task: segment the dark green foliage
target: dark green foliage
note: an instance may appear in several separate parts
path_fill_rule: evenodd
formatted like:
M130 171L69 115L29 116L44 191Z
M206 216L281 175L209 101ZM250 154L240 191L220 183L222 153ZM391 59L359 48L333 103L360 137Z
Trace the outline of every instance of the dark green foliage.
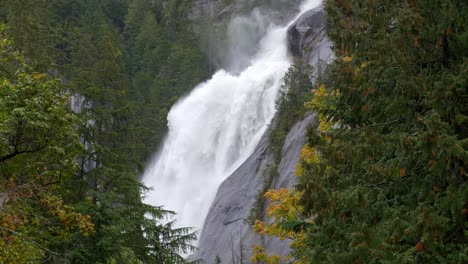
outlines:
M53 15L49 9L45 1L13 0L1 0L0 7L5 12L3 20L8 26L7 31L14 42L17 49L24 54L28 64L36 70L43 72L51 69L49 67L59 56L59 50L55 49L55 45L59 40L60 36L58 31L60 25L54 24Z
M257 195L256 199L251 209L247 220L249 224L254 224L255 220L259 220L264 218L265 204L266 200L264 194L271 188L274 181L278 176L278 166L281 161L282 149L287 135L292 127L298 122L302 120L306 112L304 104L310 97L309 91L312 86L312 69L310 65L301 60L299 60L288 69L285 76L284 81L278 98L276 102L277 111L273 120L273 124L270 128L269 143L269 150L273 153L274 161L264 173L264 185Z
M222 262L218 254L215 259L215 264L221 264Z
M92 229L89 221L70 207L64 206L61 196L68 180L75 176L78 166L75 159L82 149L76 127L79 119L69 108L69 96L55 79L48 79L45 74L34 72L12 45L10 40L5 36L3 25L0 25L0 192L0 263L34 263L43 258L55 259L60 255L47 249L60 242L73 233L78 237L82 237Z
M0 25L0 76L0 83L1 87L0 94L0 144L1 177L5 182L11 177L18 177L25 181L31 180L26 178L29 173L33 174L41 172L41 166L48 166L49 173L57 173L62 172L66 175L70 174L75 164L72 159L80 149L77 132L74 126L79 119L67 107L68 95L64 93L57 80L48 80L45 74L34 72L30 66L25 63L23 58L11 45L11 41L6 38L3 31L3 26Z
M62 86L54 81L55 89L49 89L49 98L40 102L46 103L58 96L65 90L72 95L79 109L73 120L72 131L84 148L76 146L72 150L64 150L58 146L50 151L69 157L61 163L72 162L75 166L67 167L67 177L60 178L60 188L56 189L65 204L82 215L90 215L95 231L87 237L79 232L69 232L58 239L56 234L34 233L34 227L28 226L28 235L40 241L47 240L47 248L60 253L60 258L38 259L39 262L82 263L187 263L180 255L194 249L190 243L195 240L195 234L188 228L175 228L172 223L162 224L174 216L172 212L144 204L141 199L147 189L137 180L149 155L155 152L165 132L167 111L176 100L204 78L207 67L205 58L201 52L186 17L190 1L110 0L82 0L20 1L0 0L0 18L7 26L7 32L14 41L14 48L5 52L5 57L17 49L34 69L62 79ZM42 149L42 142L35 142L33 137L44 138L43 133L36 128L28 128L28 145L1 147L1 154L8 158L12 151L32 151L39 147L37 160L38 170L45 167L57 174L64 173L55 163L58 158ZM55 132L71 128L59 119L50 117L46 122L30 109L25 109L25 116L38 117L32 124L49 127L49 133L44 136L51 145L55 139ZM0 65L1 77L14 78L16 61L4 59ZM18 98L12 98L12 102L19 105L28 95L19 93ZM2 123L0 132L8 131ZM11 172L18 168L4 166Z
M468 46L467 37L468 5L465 1L437 0L392 1L388 0L366 1L357 0L347 1L329 0L326 4L329 37L334 41L337 58L327 75L331 84L320 106L314 108L322 117L322 121L336 124L335 128L309 134L309 145L315 148L320 159L318 163L303 163L305 170L298 187L303 192L302 203L305 209L305 216L313 219L315 226L306 231L305 245L295 251L297 257L315 263L466 263L468 259L468 238L467 129L468 104L467 100Z
M248 218L246 220L249 225L253 225L256 220L260 220L264 219L265 215L264 216L266 199L264 196L267 191L271 188L274 181L278 176L278 166L275 164L270 166L263 172L263 180L264 182L262 187L257 194L255 201L250 210Z
M190 22L185 18L189 1L172 0L167 2L167 7L163 10L161 1L136 0L130 3L129 11L125 19L126 23L123 36L125 45L124 61L130 82L129 97L129 102L138 119L132 120L131 125L144 130L137 137L141 140L137 144L141 147L139 154L139 159L144 160L148 159L150 154L158 147L166 131L166 117L168 110L179 98L206 77L208 67L206 59L198 47L198 42L190 28Z
M312 87L312 69L310 65L303 61L297 61L294 65L290 67L286 73L281 91L276 103L277 112L273 121L273 125L270 136L269 146L274 155L277 165L281 160L281 153L284 141L289 131L296 122L300 121L304 117L306 110L303 106L305 102L309 100L311 96L310 91Z

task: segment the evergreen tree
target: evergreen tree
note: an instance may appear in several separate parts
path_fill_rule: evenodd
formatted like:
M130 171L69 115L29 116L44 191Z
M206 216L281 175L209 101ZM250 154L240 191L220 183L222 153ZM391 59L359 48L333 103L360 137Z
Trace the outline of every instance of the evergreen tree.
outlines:
M143 161L147 160L154 149L158 147L162 140L167 129L167 117L168 110L179 98L202 80L206 76L207 68L205 57L199 49L197 40L190 29L190 25L184 15L188 10L187 1L170 1L165 8L161 1L134 0L130 3L129 11L126 17L126 24L124 35L126 49L124 62L130 80L129 99L131 105L139 119L132 120L131 125L141 133L137 138L141 139L137 144L140 149L139 159Z
M161 1L118 1L62 0L40 1L29 7L26 0L18 4L25 10L18 10L13 1L1 1L0 17L9 27L8 33L19 42L5 51L0 70L12 84L5 85L2 93L9 94L8 107L1 110L2 124L0 133L6 133L0 149L4 160L1 175L11 174L11 181L5 176L5 189L23 183L30 178L18 179L12 173L29 158L37 160L37 175L51 175L48 181L61 174L59 186L54 183L53 191L41 187L41 199L22 199L21 207L6 196L4 188L0 189L0 225L2 234L8 235L1 243L11 243L11 247L0 247L0 259L16 263L56 262L65 263L187 263L180 255L193 250L191 243L196 236L189 228L175 228L172 223L162 223L173 216L173 212L143 204L142 198L147 189L137 180L144 162L155 149L165 129L167 110L171 103L160 104L161 90L155 83L155 77L168 59L173 47L183 34L174 38L164 30L165 11ZM42 141L35 142L32 136L39 138L44 137L55 145L53 130L48 135L19 119L18 123L27 125L23 130L31 133L23 136L19 144L8 145L10 117L9 111L30 95L19 83L29 84L30 75L37 83L45 82L52 75L61 77L63 86L54 81L38 87L49 87L46 100L38 95L39 103L59 105L65 90L71 93L77 115L70 114L73 118L72 131L76 142L64 137L59 139L70 144L70 149L64 150L62 145L52 149L61 155L57 158L41 147ZM18 49L35 68L49 72L48 76L34 73L18 77L16 60L8 58ZM20 208L26 214L37 215L35 224L13 222ZM173 97L194 86L191 78L186 86L183 80L177 81L182 88L175 93L170 89L165 90ZM68 129L71 127L45 115L48 127ZM40 111L36 116L26 107L24 115L38 117L37 123L30 124L44 126ZM192 33L184 26L185 31L193 43L182 49L201 53L190 45L195 43ZM137 3L149 8L143 8L144 20L133 12ZM188 62L183 58L192 56L189 51L177 57L173 65ZM47 204L49 211L39 212L41 206L29 206L39 201ZM179 13L180 17L174 16L175 24L179 25L185 14ZM37 226L44 222L44 228L53 228L44 232ZM3 205L3 197L10 199L7 205ZM204 72L202 67L194 73ZM64 101L62 109L68 109ZM44 237L36 236L41 231ZM32 17L37 23L28 21ZM64 167L65 160L70 167ZM30 195L26 190L22 195ZM62 167L56 165L59 160ZM29 145L21 141L27 140Z
M273 121L274 125L269 138L270 139L269 146L274 155L277 165L281 160L281 153L284 141L289 131L295 123L301 120L304 116L306 110L302 105L311 98L310 91L312 87L312 67L305 62L300 60L291 66L285 74L284 83L280 91L280 94L276 102L276 106L277 112Z
M467 19L468 5L462 1L419 0L411 1L364 1L358 0L348 1L328 0L326 4L328 19L327 32L333 42L337 59L329 68L325 79L329 87L319 86L307 106L319 114L320 124L318 131L310 131L308 142L301 154L302 160L297 170L299 177L298 189L291 195L280 192L268 194L276 206L270 208L277 217L276 234L292 234L295 258L305 263L462 263L468 262L467 241L467 203L468 199L467 168L467 65ZM297 211L292 209L282 211L289 203L300 205Z
M53 15L48 8L46 1L12 0L1 0L0 6L5 12L3 20L8 26L6 30L11 37L17 50L24 54L28 64L36 70L43 72L50 70L53 63L60 55L59 50L55 49L55 44L59 41L60 35L58 26L54 25L52 19Z
M57 81L48 79L45 74L34 72L30 66L26 64L22 56L12 47L11 41L5 36L1 25L0 32L0 99L0 194L2 198L0 202L0 263L38 263L47 259L52 262L67 259L67 251L55 251L53 247L55 243L65 243L70 237L83 238L93 234L94 228L88 215L78 213L62 196L69 180L73 178L77 170L76 158L81 149L78 134L75 127L78 123L78 118L70 110L68 106L69 98Z

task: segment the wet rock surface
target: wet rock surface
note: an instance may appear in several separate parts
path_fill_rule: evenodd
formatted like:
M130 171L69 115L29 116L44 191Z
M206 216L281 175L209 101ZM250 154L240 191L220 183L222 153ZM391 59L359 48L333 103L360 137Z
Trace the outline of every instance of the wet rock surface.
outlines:
M294 57L303 59L312 65L316 65L321 60L327 62L331 59L331 45L325 33L324 23L325 17L325 13L322 6L308 11L298 18L288 29L288 47L290 52Z
M207 263L213 263L218 255L223 263L237 263L240 258L247 261L252 254L251 249L254 244L263 245L267 252L279 254L283 256L287 255L289 251L289 243L275 238L267 238L258 236L252 229L247 219L258 194L263 188L265 180L265 172L274 162L273 156L268 149L268 135L265 134L253 154L228 178L223 182L211 207L202 230L199 243L199 251L193 257L202 259ZM311 114L293 127L287 136L282 152L283 157L278 168L279 175L275 180L272 187L277 189L291 187L295 182L294 170L299 158L300 151L305 142L306 129L315 123L315 115Z
M259 236L252 230L251 225L247 220L259 192L263 190L268 169L274 165L274 158L268 147L268 132L263 137L252 155L233 173L224 181L218 190L216 197L205 220L198 245L199 249L191 258L196 259L200 258L209 264L214 263L218 256L223 263L240 263L240 259L247 263L252 254L252 245L257 244L262 245L268 254L279 254L285 257L290 251L289 244L287 240L282 241L273 237ZM325 17L323 7L319 7L306 12L295 21L288 29L288 45L290 52L294 57L303 59L315 67L322 61L326 63L332 58L331 46L324 30L324 21ZM292 187L296 182L294 171L299 159L300 152L306 141L306 132L308 128L316 126L315 115L309 114L292 128L286 138L282 150L282 158L278 168L278 175L270 187L276 189ZM210 2L214 3L219 1L197 0L206 4ZM236 8L224 12L232 13ZM262 219L267 222L272 220ZM233 1L239 3L245 1Z

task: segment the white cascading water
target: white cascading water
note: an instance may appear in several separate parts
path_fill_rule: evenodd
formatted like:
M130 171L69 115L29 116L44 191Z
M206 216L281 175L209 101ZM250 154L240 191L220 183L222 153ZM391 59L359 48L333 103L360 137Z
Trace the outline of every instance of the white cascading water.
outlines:
M281 27L270 25L259 44L258 52L250 59L250 65L235 75L221 70L214 74L210 80L195 87L191 93L173 106L168 116L169 132L160 152L148 167L143 177L144 184L154 189L146 196L146 202L156 206L163 205L165 209L176 211L177 226L194 228L200 230L212 202L221 183L250 156L275 114L275 103L284 75L291 63L287 53L287 26ZM319 5L322 0L306 0L301 7L301 14Z

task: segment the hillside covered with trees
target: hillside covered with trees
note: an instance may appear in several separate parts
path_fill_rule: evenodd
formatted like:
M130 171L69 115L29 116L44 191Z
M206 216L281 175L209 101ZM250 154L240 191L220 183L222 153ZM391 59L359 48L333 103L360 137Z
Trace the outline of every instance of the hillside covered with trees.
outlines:
M291 255L282 260L279 255L268 255L261 246L256 246L252 262L259 263L468 263L468 186L467 179L468 143L467 139L468 115L467 84L468 68L468 4L464 1L417 0L413 1L348 1L330 0L324 2L327 13L327 33L334 45L335 61L328 66L324 74L311 91L312 99L303 98L305 107L319 115L319 128L309 131L307 143L301 151L301 160L296 169L298 184L294 190L270 190L263 195L269 202L266 213L274 222L255 221L255 229L262 234L291 240ZM289 107L278 117L294 112Z
M183 94L206 77L208 66L186 17L190 1L180 0L161 1L69 0L35 1L25 0L0 0L0 263L185 263L180 254L192 248L195 235L189 228L174 228L172 223L161 224L171 218L172 212L144 204L142 198L146 190L138 178L146 161L157 148L166 130L166 116L169 108Z
M162 141L167 129L166 119L170 106L211 73L209 60L200 49L204 40L193 32L194 26L187 18L192 0L0 0L0 263L99 263L103 264L188 263L183 257L192 251L196 235L192 229L174 227L172 208L150 206L142 202L147 189L139 179L146 163ZM268 174L247 222L262 236L274 236L290 242L291 254L285 257L269 253L260 245L254 245L250 263L266 264L293 263L468 263L468 89L468 2L459 0L325 0L327 37L332 41L335 60L318 71L299 59L285 75L283 89L277 101L277 113L270 131L269 147L277 167L286 136L293 125L311 111L318 115L318 129L309 129L296 169L297 183L293 189L269 190L276 173ZM317 82L311 87L312 74Z

